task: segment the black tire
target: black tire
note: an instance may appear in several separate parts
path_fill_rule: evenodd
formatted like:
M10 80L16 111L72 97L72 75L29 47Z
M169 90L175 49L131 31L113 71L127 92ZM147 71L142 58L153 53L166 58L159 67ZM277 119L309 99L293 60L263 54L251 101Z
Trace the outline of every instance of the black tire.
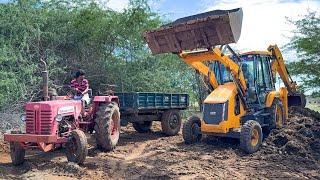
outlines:
M109 151L114 149L116 146L118 142L120 134L120 114L118 105L116 103L112 102L112 103L105 104L101 104L99 105L95 120L95 135L96 141L98 148Z
M13 165L16 166L21 165L25 160L25 148L24 150L22 146L21 146L19 142L10 142L10 154L12 162Z
M141 122L134 122L132 123L135 130L140 133L145 133L150 131L152 125L152 121L143 121Z
M188 118L187 122L185 122L182 130L183 138L186 144L190 144L195 143L200 141L202 137L201 128L201 122L199 117L195 116L190 116L192 117Z
M279 129L286 125L286 119L284 109L284 107L281 101L277 98L276 97L273 101L271 108L271 124L270 124L268 129L271 130L275 128Z
M263 135L261 127L259 123L253 120L249 120L241 127L240 140L240 148L245 152L250 154L256 152L260 147L262 143Z
M181 116L179 110L168 110L164 112L161 118L161 125L163 133L164 133L169 136L177 135L180 130L182 121Z
M87 143L87 139L85 134L83 131L79 130L74 130L70 133L68 141L66 144L66 155L69 162L73 162L79 164L83 164L83 163L85 160L88 153Z

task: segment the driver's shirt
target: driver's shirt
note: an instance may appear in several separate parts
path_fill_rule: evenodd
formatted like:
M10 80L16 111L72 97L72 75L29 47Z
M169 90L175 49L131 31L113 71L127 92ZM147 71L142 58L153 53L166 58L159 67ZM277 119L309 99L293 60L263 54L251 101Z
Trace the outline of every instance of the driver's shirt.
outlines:
M77 88L79 91L84 92L89 86L88 80L86 79L84 79L80 82L79 82L75 79L74 78L71 82L71 87L73 88Z

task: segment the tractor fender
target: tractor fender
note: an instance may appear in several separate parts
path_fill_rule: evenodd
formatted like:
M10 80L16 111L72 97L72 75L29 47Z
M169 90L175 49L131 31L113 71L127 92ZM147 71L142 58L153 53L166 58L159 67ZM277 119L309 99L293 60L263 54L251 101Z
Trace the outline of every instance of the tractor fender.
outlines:
M93 100L94 103L103 103L101 102L106 103L115 102L119 104L119 100L117 96L95 96Z

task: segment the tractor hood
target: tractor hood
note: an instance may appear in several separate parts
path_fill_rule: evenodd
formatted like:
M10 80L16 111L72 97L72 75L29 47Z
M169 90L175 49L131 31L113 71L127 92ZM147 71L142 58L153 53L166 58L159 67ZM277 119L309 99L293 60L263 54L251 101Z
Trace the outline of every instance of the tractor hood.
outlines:
M200 48L209 48L213 47L217 45L222 45L237 42L240 38L242 23L243 13L241 7L236 9L228 10L216 10L203 13L178 19L171 23L165 25L157 29L146 31L143 35L147 43L153 54L167 53L169 52L174 53L178 53L184 50L192 50Z

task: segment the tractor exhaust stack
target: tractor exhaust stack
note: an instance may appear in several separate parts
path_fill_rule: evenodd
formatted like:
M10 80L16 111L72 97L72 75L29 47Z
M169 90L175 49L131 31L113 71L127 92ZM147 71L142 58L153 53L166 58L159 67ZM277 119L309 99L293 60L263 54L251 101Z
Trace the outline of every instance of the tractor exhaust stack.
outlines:
M237 42L240 38L242 23L243 13L241 7L236 9L228 10L217 10L203 13L187 17L181 18L171 23L165 25L157 29L151 30L144 33L143 35L151 50L153 54L167 53L169 52L174 53L178 53L184 50L191 50L201 48L211 48L217 45L223 45Z
M47 66L46 62L42 59L40 59L40 60L44 67L44 70L42 71L43 85L43 97L44 101L48 101L49 100L48 87L48 78L49 80L48 75Z

